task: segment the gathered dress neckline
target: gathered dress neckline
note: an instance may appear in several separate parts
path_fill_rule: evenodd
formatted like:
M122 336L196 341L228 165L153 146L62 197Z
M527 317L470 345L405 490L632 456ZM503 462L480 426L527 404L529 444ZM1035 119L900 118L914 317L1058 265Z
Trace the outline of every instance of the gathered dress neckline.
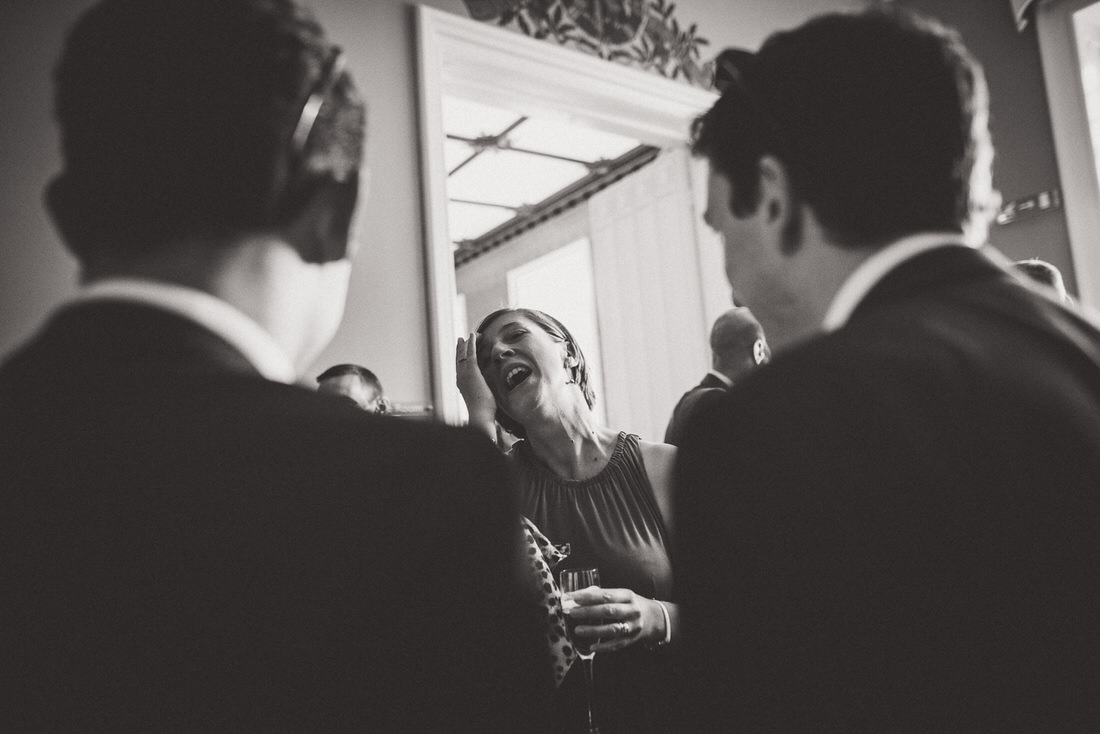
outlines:
M535 453L527 440L516 443L516 450L524 452L528 465L534 469L544 479L570 487L581 488L593 484L597 484L603 481L608 473L621 466L624 461L625 450L627 443L627 432L620 431L616 439L615 445L607 462L601 470L591 477L576 479L563 478L548 468Z

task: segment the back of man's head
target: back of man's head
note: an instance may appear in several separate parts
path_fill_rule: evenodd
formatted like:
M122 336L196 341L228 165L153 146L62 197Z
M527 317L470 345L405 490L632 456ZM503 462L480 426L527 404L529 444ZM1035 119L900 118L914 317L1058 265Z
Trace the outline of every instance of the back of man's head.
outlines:
M388 411L388 402L385 398L380 380L370 369L351 363L342 363L328 368L317 376L318 392L344 397L366 411L383 413Z
M337 61L338 53L312 15L292 0L103 0L83 15L72 30L56 72L56 113L62 130L65 170L50 187L49 202L68 245L85 264L103 257L122 259L143 257L183 240L204 242L215 248L243 234L280 230L320 185L343 186L353 207L365 132L365 111L351 81ZM307 263L342 259L346 242L327 246L292 242ZM303 136L294 134L302 121L310 122Z
M902 9L878 8L855 13L821 15L796 29L771 35L756 54L731 49L719 56L718 84L726 90L712 109L695 123L694 150L708 158L713 169L729 178L734 190L732 211L740 216L754 209L759 196L759 159L772 154L784 164L797 196L808 204L833 241L841 246L873 246L918 231L964 231L973 208L984 209L992 151L987 130L987 94L982 71L954 32Z
M713 368L734 381L745 373L770 359L770 352L762 327L747 307L735 307L720 315L713 324L710 336Z
M1067 292L1061 272L1056 266L1043 260L1032 258L1013 263L1016 270L1022 273L1035 282L1053 289L1062 301L1069 303L1072 299Z

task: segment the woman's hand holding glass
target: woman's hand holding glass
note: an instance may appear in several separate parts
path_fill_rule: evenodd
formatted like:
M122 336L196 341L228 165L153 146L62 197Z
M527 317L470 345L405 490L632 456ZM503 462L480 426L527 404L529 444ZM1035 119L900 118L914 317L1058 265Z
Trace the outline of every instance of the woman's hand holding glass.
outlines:
M576 603L567 605L566 613L577 625L573 630L574 637L590 643L592 652L602 652L619 650L638 642L656 643L666 638L665 619L659 603L654 600L641 596L628 589L592 587L564 595L564 600Z

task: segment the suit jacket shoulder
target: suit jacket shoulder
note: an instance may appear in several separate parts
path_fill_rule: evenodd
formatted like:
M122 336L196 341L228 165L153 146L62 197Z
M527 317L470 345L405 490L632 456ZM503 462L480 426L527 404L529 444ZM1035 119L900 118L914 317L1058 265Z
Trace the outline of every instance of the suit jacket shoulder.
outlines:
M687 392L681 397L674 409L665 433L664 442L674 445L679 445L682 440L688 421L705 406L720 401L728 389L722 381L708 373L698 385Z
M64 315L0 371L0 473L5 479L0 505L0 539L5 555L0 581L15 593L4 602L2 688L11 694L0 713L4 730L194 731L219 729L361 731L514 731L543 705L547 676L531 599L517 592L519 524L502 459L488 440L465 430L370 415L304 388L263 381L224 341L167 314L113 305Z
M1051 709L1071 728L1100 725L1100 647L1089 642L1081 620L1095 618L1100 608L1073 590L1087 586L1095 571L1083 560L1100 552L1095 522L1100 510L1100 335L1087 320L1014 282L1001 271L966 251L929 258L893 273L841 329L774 358L688 430L678 464L677 586L684 606L686 672L692 709L723 723L780 730L901 730L1042 728Z

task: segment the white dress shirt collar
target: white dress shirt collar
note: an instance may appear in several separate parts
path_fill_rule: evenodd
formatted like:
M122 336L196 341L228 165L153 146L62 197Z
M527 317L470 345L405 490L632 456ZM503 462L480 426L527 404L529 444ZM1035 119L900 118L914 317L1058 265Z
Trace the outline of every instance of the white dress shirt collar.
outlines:
M289 384L298 378L292 361L283 349L268 332L251 318L230 304L208 293L188 287L151 280L119 278L98 281L81 289L67 305L100 300L125 301L139 303L173 313L200 325L218 336L235 348L267 379Z
M968 247L962 234L947 232L929 232L904 237L877 251L858 265L848 276L837 291L823 319L822 327L825 332L835 331L845 325L863 298L891 271L904 262L928 251L942 247Z
M722 382L728 389L733 387L734 383L731 379L724 374L714 369L711 369L707 372Z

